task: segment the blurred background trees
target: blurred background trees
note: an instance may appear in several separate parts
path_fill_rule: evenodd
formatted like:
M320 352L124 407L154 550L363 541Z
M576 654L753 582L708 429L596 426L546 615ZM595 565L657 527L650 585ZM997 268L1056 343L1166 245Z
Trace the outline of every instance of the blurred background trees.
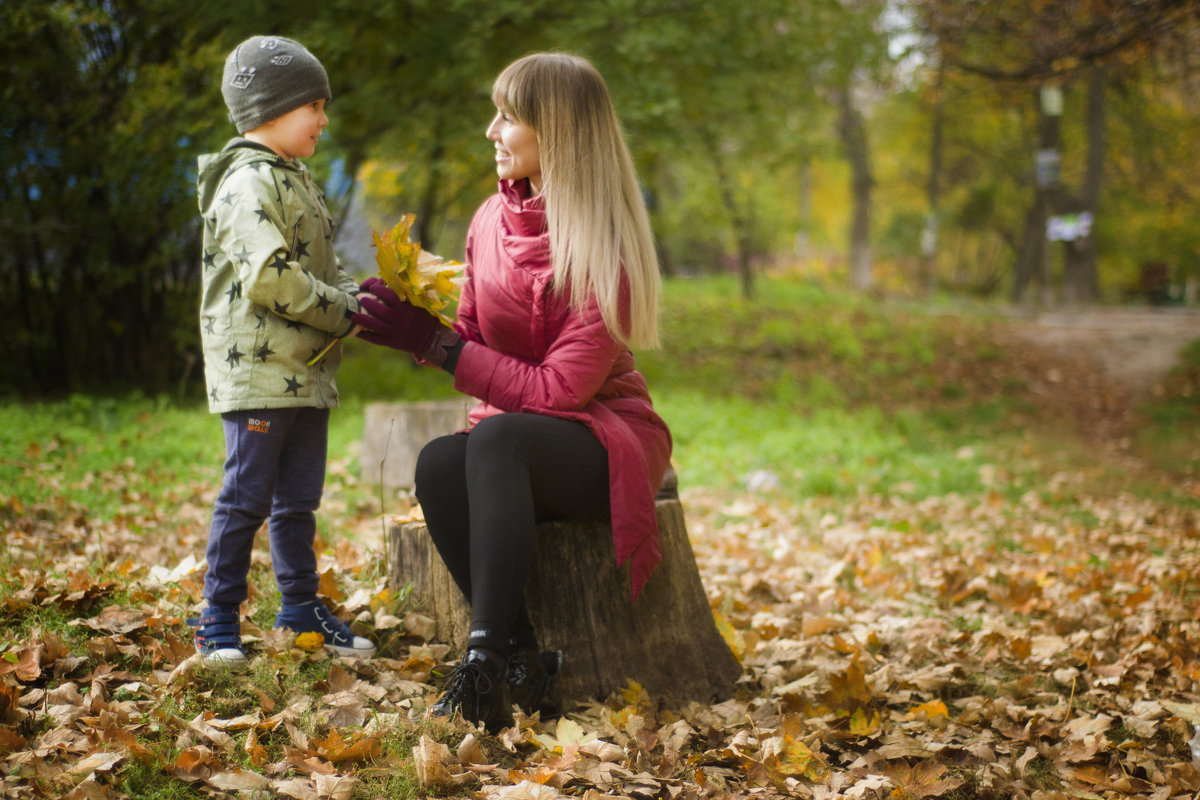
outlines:
M7 80L0 118L0 312L10 323L0 381L7 391L37 394L136 387L156 392L194 384L198 376L196 318L199 241L193 181L196 157L233 136L217 85L224 55L248 34L274 32L301 40L325 62L335 94L327 137L310 165L324 182L341 227L338 249L359 275L374 271L369 228L391 226L403 212L415 211L426 248L459 257L471 213L495 187L491 147L482 134L491 117L490 81L508 61L537 49L567 49L591 58L609 82L643 181L666 275L735 271L747 296L762 269L796 269L816 280L885 292L970 294L1040 304L1125 300L1152 275L1166 275L1156 299L1177 299L1200 275L1196 161L1189 149L1200 133L1197 0L1021 0L803 0L410 0L365 6L346 0L249 0L234 6L118 0L6 1L0 7Z

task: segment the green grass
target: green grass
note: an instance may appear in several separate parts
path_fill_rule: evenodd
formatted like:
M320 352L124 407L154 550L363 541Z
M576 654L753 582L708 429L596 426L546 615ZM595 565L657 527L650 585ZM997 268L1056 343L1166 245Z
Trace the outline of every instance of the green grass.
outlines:
M981 491L978 457L965 454L953 439L939 432L938 425L910 414L897 418L885 416L876 406L851 409L836 406L806 413L789 403L760 403L737 397L713 398L693 390L663 394L656 404L675 434L675 460L682 487L692 485L731 488L743 485L752 472L767 471L775 475L784 490L798 498L809 496L841 497L863 493L895 492L918 496Z
M981 468L998 460L1006 475L1030 474L1029 448L1049 458L1065 458L1060 419L1041 431L1028 423L1035 405L1020 373L991 335L987 315L975 308L962 317L830 290L800 279L761 279L755 301L742 299L733 276L667 281L663 305L661 349L637 354L657 405L675 435L675 458L683 486L737 487L754 471L772 471L786 493L799 497L844 497L864 493L896 493L917 496L984 491ZM2 402L6 425L0 431L0 520L32 512L59 519L81 514L109 520L136 506L197 500L196 492L219 481L223 447L220 424L199 398L187 403L135 395L119 398L76 396L48 403ZM338 380L344 404L331 417L330 456L357 473L353 450L363 433L363 409L368 402L454 398L451 376L413 364L408 355L351 341ZM1200 430L1200 346L1185 350L1183 367L1166 394L1144 410L1146 423L1136 440L1163 468L1196 475L1200 456L1191 444Z
M1200 339L1181 349L1179 356L1179 364L1163 381L1153 400L1144 404L1139 410L1142 424L1135 434L1134 441L1137 450L1159 468L1175 475L1191 479L1200 478Z

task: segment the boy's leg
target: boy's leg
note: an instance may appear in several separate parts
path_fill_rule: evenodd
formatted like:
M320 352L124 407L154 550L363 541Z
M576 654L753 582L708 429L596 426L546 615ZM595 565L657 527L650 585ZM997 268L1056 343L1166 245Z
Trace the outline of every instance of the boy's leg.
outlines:
M316 599L319 580L314 544L316 528L316 513L321 501L326 470L329 410L313 408L290 409L289 426L283 432L283 445L280 453L279 468L269 520L269 541L277 584L285 604L298 604Z
M247 597L247 579L255 534L270 511L276 480L276 471L283 438L275 420L276 410L228 412L222 415L227 452L222 487L215 502L207 550L208 571L205 580L204 596L212 606L237 607Z
M314 631L322 633L326 645L341 655L371 658L377 649L369 640L352 634L345 624L336 618L317 597L319 582L314 544L316 525L315 513L322 497L326 463L329 409L299 408L294 411L280 458L280 467L269 524L269 538L276 580L282 596L282 605L274 623L276 628L289 628L298 633Z

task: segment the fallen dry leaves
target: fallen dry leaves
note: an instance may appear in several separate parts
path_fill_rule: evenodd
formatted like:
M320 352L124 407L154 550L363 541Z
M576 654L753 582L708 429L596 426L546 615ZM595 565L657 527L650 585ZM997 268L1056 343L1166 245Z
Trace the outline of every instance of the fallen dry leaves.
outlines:
M1195 749L1200 750L1200 599L1193 576L1200 570L1200 531L1194 511L1162 501L1089 494L1083 476L1061 473L1042 491L1009 498L1001 475L991 475L997 489L982 497L863 496L852 502L793 502L774 494L683 492L688 526L718 625L745 668L737 696L719 704L666 708L635 685L553 722L526 717L496 738L462 725L422 720L435 689L430 675L452 654L432 637L430 621L390 601L372 557L347 542L322 552L323 582L343 616L381 642L381 656L369 662L333 661L286 634L245 623L257 677L233 697L217 675L197 665L184 621L200 600L205 515L200 504L174 539L153 536L153 508L105 524L23 509L6 517L0 610L7 632L0 636L0 798L130 798L128 775L147 769L194 788L197 796L273 796L310 800L383 796L378 776L408 772L415 792L526 800L572 796L675 800L731 796L830 798L1195 798L1200 789ZM280 674L309 666L317 676L299 690L282 690ZM268 588L261 585L246 607L250 615ZM362 525L347 511L331 524Z

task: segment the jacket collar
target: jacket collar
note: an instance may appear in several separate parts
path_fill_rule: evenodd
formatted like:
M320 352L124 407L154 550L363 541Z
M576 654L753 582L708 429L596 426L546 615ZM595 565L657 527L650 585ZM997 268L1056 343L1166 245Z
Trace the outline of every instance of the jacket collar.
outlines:
M503 180L499 181L499 193L502 199L502 211L506 232L511 235L522 237L539 237L547 233L544 199L541 194L532 197L528 197L529 187L527 179L522 179L517 181Z

